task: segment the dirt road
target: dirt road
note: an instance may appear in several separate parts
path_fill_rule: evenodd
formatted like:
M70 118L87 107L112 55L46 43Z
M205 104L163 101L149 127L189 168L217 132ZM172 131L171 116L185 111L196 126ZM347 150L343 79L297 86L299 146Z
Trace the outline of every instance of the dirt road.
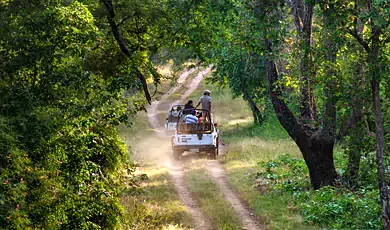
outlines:
M225 173L221 164L217 161L209 161L205 166L211 178L218 187L224 196L224 197L230 204L235 213L240 219L242 224L241 228L250 230L263 229L246 205L241 201L239 197L231 188L225 178ZM182 85L191 74L194 73L195 69L191 69L186 71L180 76L178 85L170 90L167 94L163 95L160 101L154 101L148 109L148 120L151 127L156 130L159 136L169 143L169 139L165 136L163 131L164 127L158 120L159 109L167 112L171 106L178 103L180 101L168 101L167 98L172 94L179 90L181 87L185 87L186 91L182 95L180 100L181 104L191 93L195 91L204 77L206 75L211 71L211 67L209 67L199 72L193 80L188 82L186 85ZM189 189L184 180L184 176L185 170L182 162L173 160L171 156L169 159L164 161L166 166L169 168L171 178L179 195L181 200L186 206L194 221L195 229L215 229L208 218L204 214L200 206L192 196ZM223 147L220 153L224 154Z

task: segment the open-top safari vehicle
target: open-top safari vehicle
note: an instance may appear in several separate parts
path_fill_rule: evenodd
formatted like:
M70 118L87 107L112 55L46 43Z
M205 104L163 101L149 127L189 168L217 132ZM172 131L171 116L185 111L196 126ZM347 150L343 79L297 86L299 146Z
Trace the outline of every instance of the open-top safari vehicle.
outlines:
M175 105L173 106L172 106L168 113L168 115L166 119L166 123L165 125L166 131L175 131L178 119L179 114L184 106L185 105Z
M198 115L202 114L200 120L196 123L186 123L186 116L194 109L188 110L182 110L179 114L177 122L175 134L172 138L172 143L173 157L178 160L185 151L198 152L204 152L208 153L211 159L216 159L219 150L218 146L219 142L219 132L217 128L217 124L213 123L213 118L207 110L195 109L195 113Z

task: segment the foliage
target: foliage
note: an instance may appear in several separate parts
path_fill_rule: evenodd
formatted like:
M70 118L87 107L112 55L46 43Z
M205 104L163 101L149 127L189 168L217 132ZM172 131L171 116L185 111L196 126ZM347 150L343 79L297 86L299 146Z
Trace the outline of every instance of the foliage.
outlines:
M70 4L57 1L52 3L23 1L9 1L1 12L1 26L0 53L2 77L0 81L0 128L1 150L0 227L15 229L40 228L66 229L105 228L114 228L123 224L123 211L117 199L118 195L124 186L133 187L132 176L135 167L128 162L126 149L118 135L116 126L123 122L128 122L129 117L139 109L142 102L134 96L131 102L121 96L123 86L111 84L116 81L100 73L86 70L85 61L91 57L90 53L99 33L93 16L86 6L76 1Z
M369 178L369 175L377 176L374 167L370 167L369 173L365 170L359 181L362 181L361 186L353 191L347 189L340 185L333 187L328 186L317 190L311 190L307 174L307 168L303 159L293 157L288 154L280 155L276 160L263 161L258 164L266 170L257 174L257 178L265 180L262 185L269 188L271 193L278 193L289 194L289 197L293 198L294 204L299 208L299 212L304 216L306 222L314 223L327 228L342 229L348 228L359 229L376 229L381 228L380 213L380 209L378 197L378 190L373 182L373 178ZM344 154L339 152L336 155L337 158L336 163L346 167ZM361 163L366 166L366 161ZM375 159L375 156L370 157Z

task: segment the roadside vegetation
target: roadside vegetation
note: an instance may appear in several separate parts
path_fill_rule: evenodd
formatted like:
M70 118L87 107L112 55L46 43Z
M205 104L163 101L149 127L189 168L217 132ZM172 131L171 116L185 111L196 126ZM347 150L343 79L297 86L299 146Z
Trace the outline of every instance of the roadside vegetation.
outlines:
M215 116L219 123L222 135L221 139L226 144L225 148L226 154L219 159L224 165L230 182L240 195L242 199L246 200L250 206L259 217L273 229L317 229L321 227L340 229L350 228L357 229L380 229L380 209L377 195L378 191L376 185L369 181L375 181L376 174L375 169L375 155L369 154L364 158L362 167L363 173L360 181L364 181L360 188L353 191L344 188L341 180L336 187L326 187L319 190L313 190L310 185L310 180L307 167L298 148L285 131L276 118L270 113L261 125L253 124L251 113L244 100L240 98L233 99L229 89L223 89L204 82L202 88L212 89L213 102L216 106ZM348 163L345 151L341 143L337 148L335 156L335 163L341 175L347 170Z
M190 228L194 226L169 174L170 137L157 137L158 130L149 128L146 108L176 85L180 72L195 66L213 66L213 74L188 98L197 102L204 88L212 91L215 120L219 125L226 154L218 159L225 167L229 182L265 224L276 229L309 229L313 228L356 229L390 229L390 200L389 196L390 152L390 2L386 0L241 0L214 1L210 0L99 0L0 0L0 229L61 229ZM217 228L237 228L237 218L215 188L215 179L200 169L202 160L183 162L190 191L205 213L218 212L210 218ZM164 122L168 104L159 104L156 122ZM179 88L177 92L166 97L168 103L182 98L185 88ZM197 68L183 84L189 84L201 71ZM200 186L211 187L209 191L199 190Z
M190 229L193 225L191 216L177 194L167 168L163 166L159 166L155 164L145 165L141 165L136 173L139 188L136 192L132 191L121 193L120 201L125 210L125 218L127 222L126 224L133 229Z

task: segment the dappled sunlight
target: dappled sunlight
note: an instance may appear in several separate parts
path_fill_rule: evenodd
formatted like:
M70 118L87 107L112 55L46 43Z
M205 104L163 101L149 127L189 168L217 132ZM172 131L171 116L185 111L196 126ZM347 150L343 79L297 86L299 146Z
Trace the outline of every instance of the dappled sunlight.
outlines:
M154 187L159 187L164 186L169 183L168 180L152 180L149 182L143 182L141 186L142 188L146 189L150 189Z
M153 166L145 168L146 167L140 167L136 170L135 174L137 175L142 174L148 174L146 175L150 178L156 177L154 176L159 176L168 172L166 168L162 167L151 167Z
M156 68L159 74L163 75L164 76L169 76L173 75L172 67L173 65L173 60L171 59L167 61L166 64L162 65L158 65Z
M258 165L253 162L249 163L240 161L231 161L227 164L226 164L225 168L228 170L232 170L247 169L256 167L256 165Z
M272 159L282 154L288 153L292 155L298 157L302 157L299 149L293 141L287 140L280 140L276 141L270 140L265 140L260 138L254 137L240 139L228 145L228 152L235 152L240 153L239 157L253 158L257 158L259 160L265 160Z
M252 122L252 118L250 117L249 117L245 119L237 119L228 121L227 125L231 125L230 126L239 124Z
M162 230L187 230L191 229L191 230L194 228L185 228L180 226L169 224L171 225L166 226L162 226Z

